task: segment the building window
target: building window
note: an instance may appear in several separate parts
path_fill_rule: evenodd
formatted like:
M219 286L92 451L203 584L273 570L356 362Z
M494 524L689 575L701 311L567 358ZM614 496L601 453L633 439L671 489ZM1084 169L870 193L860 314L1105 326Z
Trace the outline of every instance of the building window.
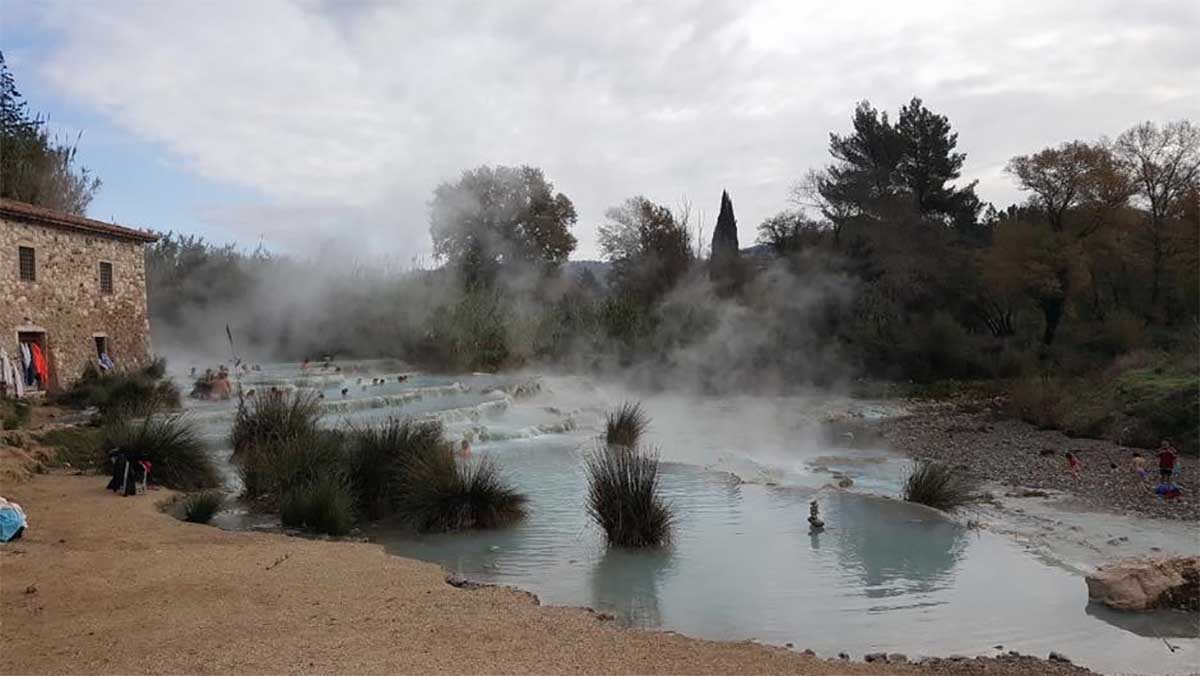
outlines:
M36 273L34 249L30 247L19 247L19 278L23 281L36 281Z
M112 264L109 262L99 262L99 275L100 289L101 293L110 294L113 292L113 287Z

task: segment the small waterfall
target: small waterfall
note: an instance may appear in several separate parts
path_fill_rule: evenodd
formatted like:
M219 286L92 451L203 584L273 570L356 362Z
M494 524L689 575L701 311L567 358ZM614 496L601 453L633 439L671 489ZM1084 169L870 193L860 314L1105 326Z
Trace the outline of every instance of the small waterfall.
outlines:
M393 394L351 398L340 400L324 400L321 404L322 409L327 412L337 412L342 413L367 409L394 407L400 407L408 403L429 398L449 396L469 391L468 387L458 383L445 386L440 386L416 388L399 393Z

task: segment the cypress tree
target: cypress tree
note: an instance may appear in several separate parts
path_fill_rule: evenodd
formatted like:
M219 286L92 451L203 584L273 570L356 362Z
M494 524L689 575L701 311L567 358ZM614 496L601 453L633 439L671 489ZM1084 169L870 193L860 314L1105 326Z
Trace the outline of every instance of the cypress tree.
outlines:
M727 192L723 190L720 210L713 234L711 246L711 257L714 262L721 263L728 259L737 258L739 250L736 220L734 214L731 200Z

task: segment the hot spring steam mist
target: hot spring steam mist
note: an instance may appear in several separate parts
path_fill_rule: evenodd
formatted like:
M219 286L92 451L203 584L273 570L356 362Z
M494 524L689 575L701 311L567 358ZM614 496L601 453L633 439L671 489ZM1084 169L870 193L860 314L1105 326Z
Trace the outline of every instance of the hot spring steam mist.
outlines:
M777 259L751 279L740 296L722 297L699 265L648 308L630 305L602 286L593 274L571 266L548 270L542 266L506 267L491 288L466 290L453 269L391 271L362 264L351 268L323 261L302 261L214 246L183 238L167 238L148 254L149 298L154 339L159 352L190 363L215 363L231 359L224 326L230 325L240 357L250 361L298 360L328 354L343 358L396 357L433 370L485 370L520 367L576 373L592 373L642 389L696 392L778 392L809 384L831 385L842 381L853 371L832 332L852 301L854 284L847 275Z

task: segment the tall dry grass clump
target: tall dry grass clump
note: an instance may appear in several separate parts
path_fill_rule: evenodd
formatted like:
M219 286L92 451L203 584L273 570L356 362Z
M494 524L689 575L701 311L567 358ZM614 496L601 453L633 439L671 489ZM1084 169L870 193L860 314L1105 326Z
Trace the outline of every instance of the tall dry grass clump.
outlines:
M588 481L588 514L603 529L608 545L633 548L661 546L670 542L674 516L660 494L660 462L657 452L621 445L597 446L585 461Z
M206 451L203 440L194 426L180 414L147 417L137 421L120 418L102 429L102 447L105 451L117 449L131 455L137 455L152 463L150 482L178 490L196 490L216 487L219 482L216 470Z
M921 460L916 462L903 485L903 497L906 501L922 504L942 510L949 511L974 501L976 493L974 483L967 478L964 473L949 465L937 462Z
M442 446L429 453L412 458L398 492L396 504L398 513L416 529L422 532L444 532L474 529L491 529L514 524L525 516L527 497L504 482L495 464L487 458L470 461L458 461L449 446Z
M610 446L616 445L631 448L635 448L649 425L649 419L639 403L625 402L615 410L609 411L606 417L606 430L605 443Z
M441 423L436 421L419 421L411 419L390 419L383 423L351 429L347 435L348 471L360 512L367 519L378 519L393 511L398 494L407 481L407 476L414 459L428 457L441 451L447 445Z
M222 500L221 494L215 491L206 491L189 495L184 501L184 517L187 522L207 524L220 508Z
M354 499L349 483L343 474L337 471L330 471L310 481L293 487L283 494L280 509L281 523L285 526L306 528L316 532L337 536L349 534L354 522Z
M232 430L231 439L235 455L251 447L281 442L295 438L307 437L316 431L321 414L320 403L316 392L308 390L298 390L291 392L279 390L265 392L249 400L240 400Z
M157 358L144 368L101 373L90 363L84 370L80 377L68 388L52 397L56 403L75 408L96 407L105 419L147 416L159 412L180 409L181 397L178 387L169 379L165 377L165 359Z

